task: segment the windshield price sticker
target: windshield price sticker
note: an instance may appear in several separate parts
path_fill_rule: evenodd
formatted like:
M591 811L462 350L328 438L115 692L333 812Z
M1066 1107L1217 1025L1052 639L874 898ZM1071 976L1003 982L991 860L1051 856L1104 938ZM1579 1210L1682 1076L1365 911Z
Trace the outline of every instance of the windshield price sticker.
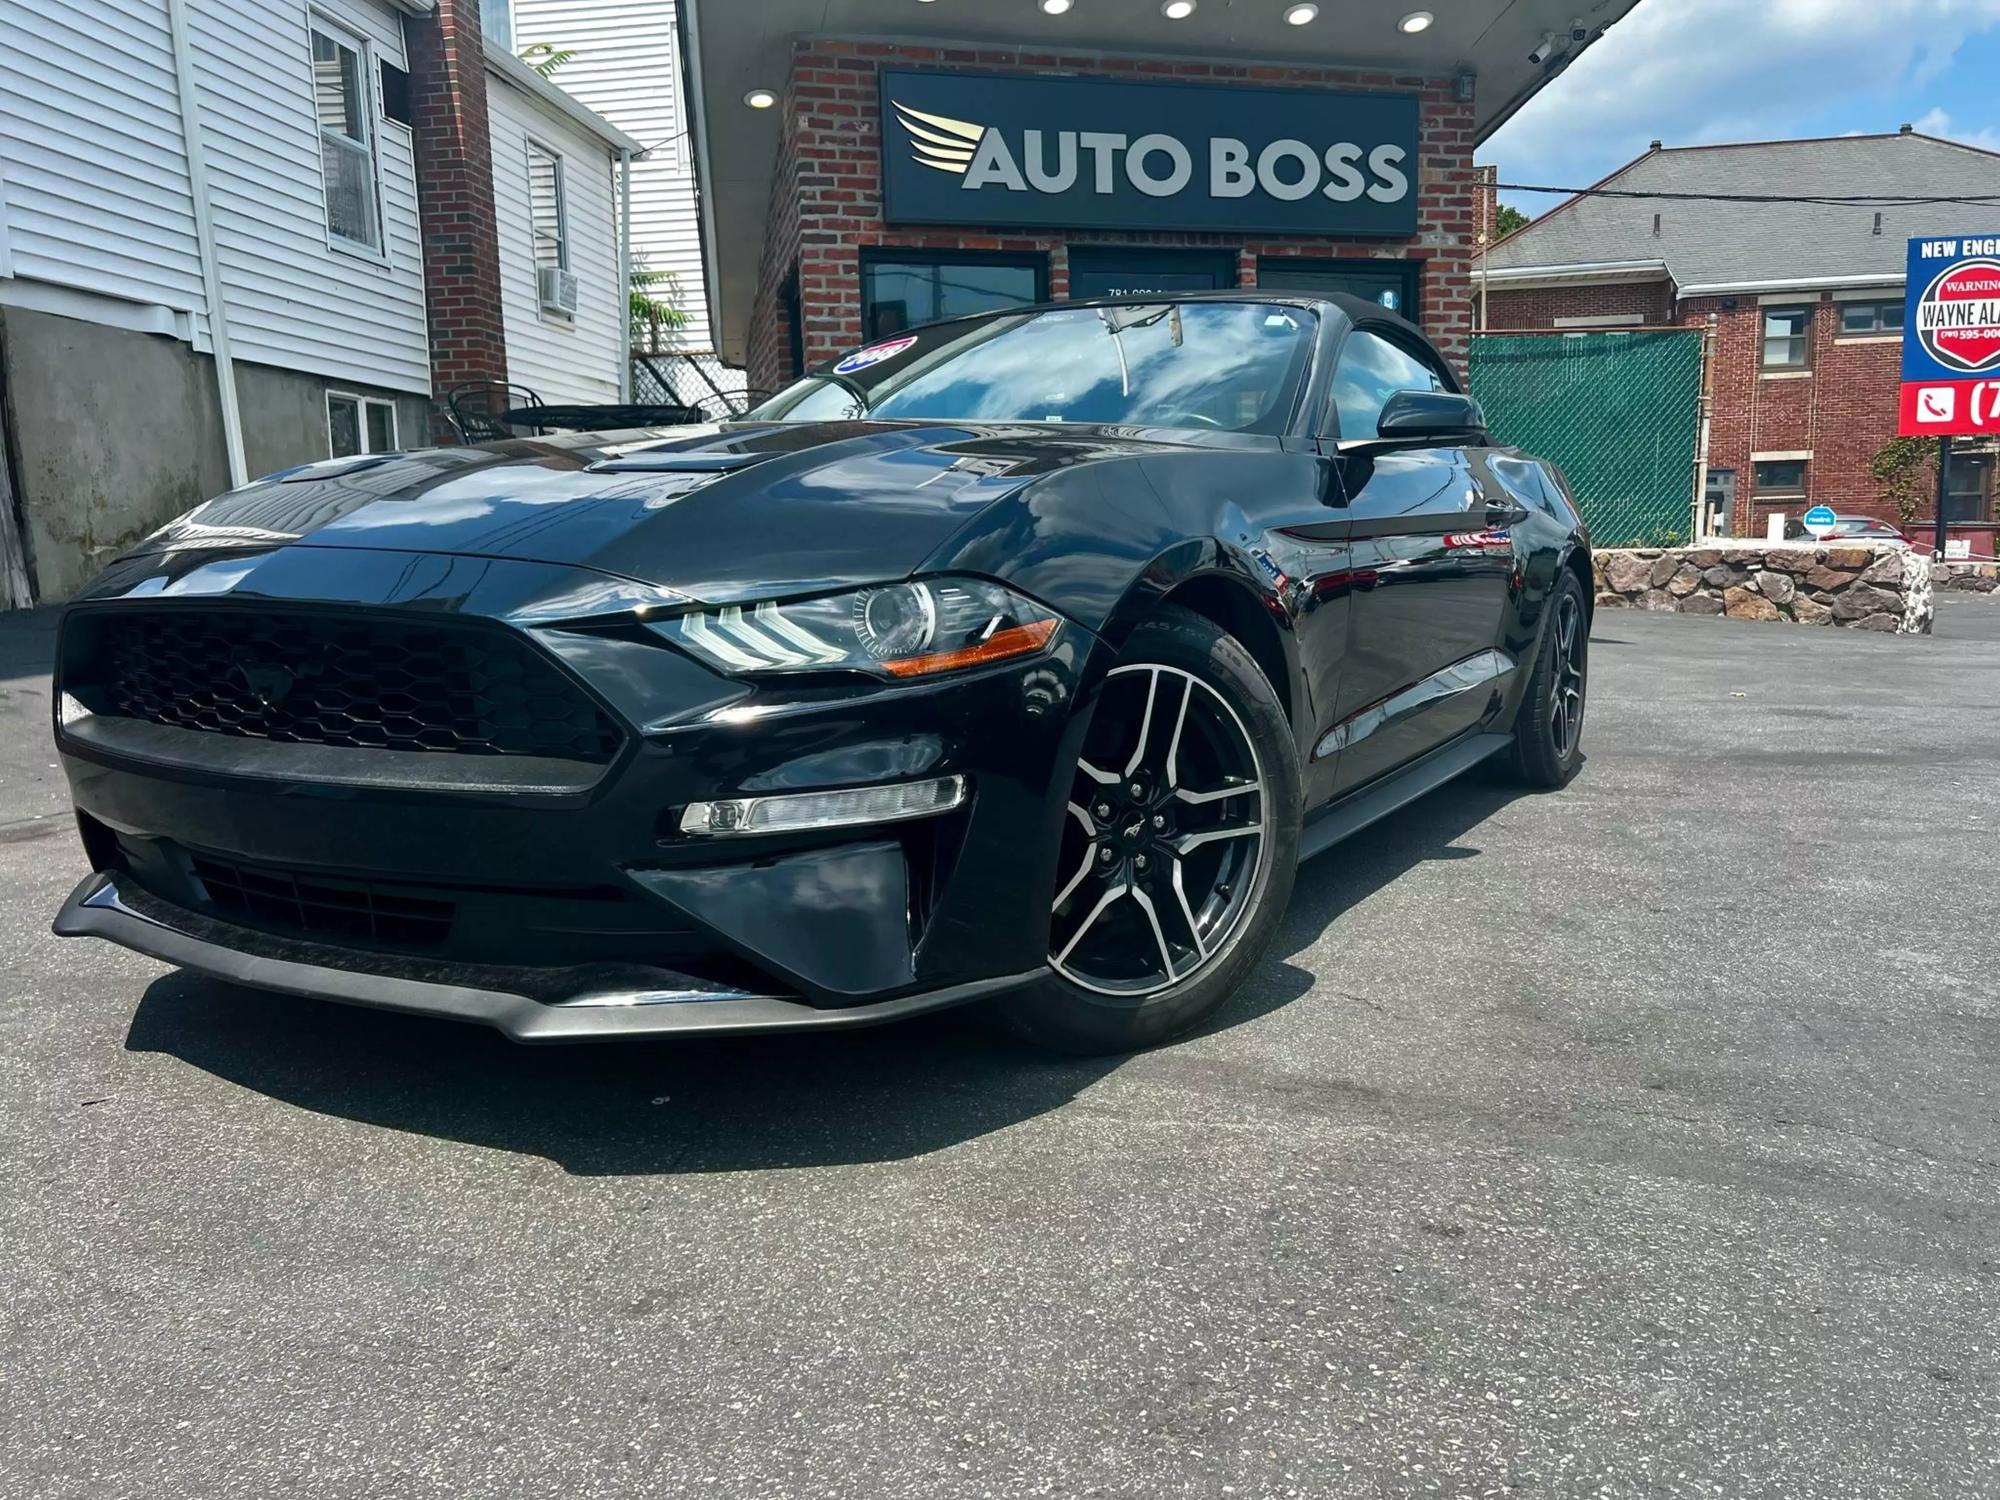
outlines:
M834 374L848 374L863 370L890 359L908 349L917 342L916 336L908 336L869 346L846 356L834 366Z

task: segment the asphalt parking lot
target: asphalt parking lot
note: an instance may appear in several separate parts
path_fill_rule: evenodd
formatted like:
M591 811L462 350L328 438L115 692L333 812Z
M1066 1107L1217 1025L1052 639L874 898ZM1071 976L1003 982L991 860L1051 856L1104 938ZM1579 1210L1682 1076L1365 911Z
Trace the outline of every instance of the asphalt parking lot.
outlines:
M83 868L46 746L45 615L0 627L0 1171L6 1322L0 1334L0 1495L45 1497L900 1496L1948 1496L2000 1491L2000 600L1947 600L1929 640L1606 611L1596 623L1586 769L1565 793L1522 797L1489 779L1443 791L1305 868L1278 950L1219 1025L1187 1043L1121 1062L1048 1060L955 1017L841 1037L525 1050L479 1030L258 995L186 977L108 946L47 937L48 918Z

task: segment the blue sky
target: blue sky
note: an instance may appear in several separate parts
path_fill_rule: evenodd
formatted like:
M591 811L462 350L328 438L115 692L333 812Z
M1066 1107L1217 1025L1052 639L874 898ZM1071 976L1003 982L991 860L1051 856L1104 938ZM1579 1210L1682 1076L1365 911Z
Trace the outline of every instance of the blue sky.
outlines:
M1929 132L2000 150L2000 0L1641 0L1640 4L1481 148L1478 159L1499 164L1502 181L1587 186L1638 154L1656 137L1671 145L1889 131L1908 121ZM1532 214L1558 201L1502 194Z

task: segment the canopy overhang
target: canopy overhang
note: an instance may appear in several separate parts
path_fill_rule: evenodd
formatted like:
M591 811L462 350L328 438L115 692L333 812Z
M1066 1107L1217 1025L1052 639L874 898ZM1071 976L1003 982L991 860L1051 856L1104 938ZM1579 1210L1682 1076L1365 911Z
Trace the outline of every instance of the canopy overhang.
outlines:
M1311 23L1294 27L1283 19L1292 0L1201 0L1185 20L1167 20L1159 0L1081 0L1066 14L1050 17L1031 0L951 0L921 5L901 0L683 0L679 10L686 103L697 170L710 319L722 358L738 365L743 360L782 125L781 110L748 108L744 96L759 88L783 95L794 42L802 38L836 38L924 45L1030 47L1035 50L1389 71L1401 74L1473 75L1476 140L1484 140L1639 0L1329 0ZM1413 34L1399 24L1422 6L1434 12L1433 24Z

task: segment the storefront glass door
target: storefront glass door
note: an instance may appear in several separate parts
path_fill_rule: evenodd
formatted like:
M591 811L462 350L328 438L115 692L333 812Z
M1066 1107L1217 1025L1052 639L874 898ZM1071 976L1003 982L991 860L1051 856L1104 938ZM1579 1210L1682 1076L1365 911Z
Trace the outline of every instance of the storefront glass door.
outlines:
M1420 326L1418 261L1368 260L1322 260L1269 256L1258 261L1258 284L1261 288L1316 293L1345 293L1378 303Z
M1114 247L1074 246L1070 250L1069 296L1075 300L1109 297L1140 297L1162 293L1224 289L1236 284L1236 253L1230 250L1214 251L1161 250Z
M938 320L1045 301L1045 259L1039 255L1016 256L910 250L865 254L862 263L863 324L867 339L882 339L910 327Z

